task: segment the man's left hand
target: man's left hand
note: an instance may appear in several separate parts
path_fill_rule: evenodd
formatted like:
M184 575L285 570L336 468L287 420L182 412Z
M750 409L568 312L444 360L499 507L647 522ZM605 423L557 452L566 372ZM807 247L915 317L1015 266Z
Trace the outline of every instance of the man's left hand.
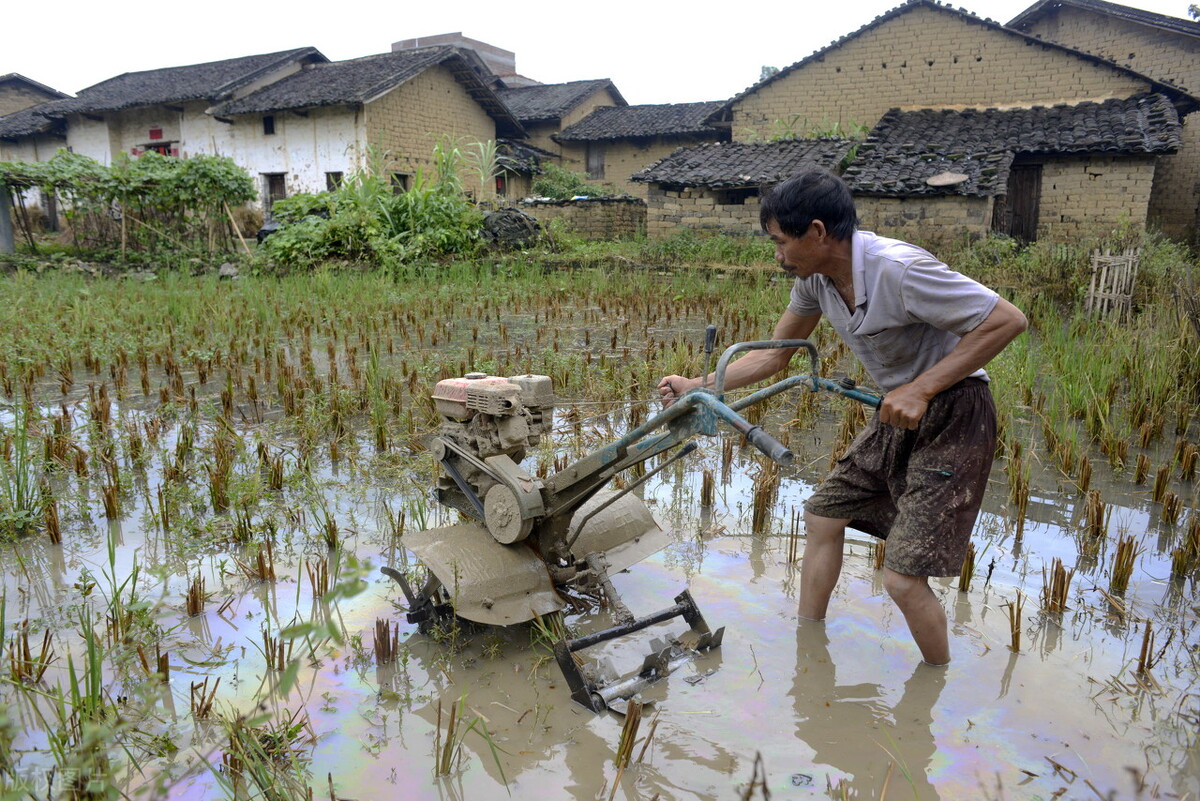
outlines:
M915 430L928 407L929 400L921 390L914 385L910 383L889 392L885 395L880 406L880 422L909 430Z

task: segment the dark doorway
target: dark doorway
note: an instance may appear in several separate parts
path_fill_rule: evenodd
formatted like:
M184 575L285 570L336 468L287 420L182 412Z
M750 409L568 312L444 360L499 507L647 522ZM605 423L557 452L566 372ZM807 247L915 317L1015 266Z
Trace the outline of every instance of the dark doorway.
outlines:
M286 197L286 173L265 173L263 176L265 185L264 202L264 219L272 219L272 210L275 202Z
M1011 168L1007 185L1007 193L1005 197L997 198L994 207L992 229L1000 233L1005 233L1023 243L1034 242L1037 238L1039 215L1039 204L1041 189L1042 164L1014 164Z

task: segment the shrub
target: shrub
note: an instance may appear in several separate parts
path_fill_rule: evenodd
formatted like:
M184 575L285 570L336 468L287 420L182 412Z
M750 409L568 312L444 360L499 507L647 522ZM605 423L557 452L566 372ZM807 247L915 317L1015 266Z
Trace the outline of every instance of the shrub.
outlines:
M575 172L553 163L542 164L543 173L533 182L532 190L535 195L557 200L567 200L577 196L594 197L604 197L616 194L611 186L604 186L590 182L582 173Z

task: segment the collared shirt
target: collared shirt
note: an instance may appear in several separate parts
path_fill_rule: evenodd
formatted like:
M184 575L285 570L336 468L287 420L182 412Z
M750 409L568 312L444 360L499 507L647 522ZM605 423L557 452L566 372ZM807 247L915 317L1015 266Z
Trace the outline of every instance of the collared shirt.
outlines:
M994 291L954 271L920 247L859 230L852 237L852 273L855 309L851 312L829 277L819 274L795 280L788 309L798 316L824 315L863 364L873 381L887 392L911 381L945 357L957 344L961 336L977 327L993 310L999 297ZM987 381L986 371L979 369L971 375Z

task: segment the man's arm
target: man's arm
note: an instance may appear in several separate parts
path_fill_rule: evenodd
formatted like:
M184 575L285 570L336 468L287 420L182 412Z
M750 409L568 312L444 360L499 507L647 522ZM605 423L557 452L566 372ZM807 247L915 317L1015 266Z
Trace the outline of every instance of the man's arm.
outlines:
M785 370L796 349L752 350L729 365L725 373L725 389L730 390L749 385ZM800 316L785 310L772 334L772 339L807 339L820 320L820 315ZM665 376L657 385L665 406L669 406L678 397L702 384L702 377L688 378L676 375ZM712 387L715 382L715 373L703 377L704 386Z
M953 350L942 359L911 382L887 393L880 408L880 421L910 430L915 428L935 395L984 366L1027 328L1028 324L1023 312L1001 297L990 314L974 329L963 336Z

